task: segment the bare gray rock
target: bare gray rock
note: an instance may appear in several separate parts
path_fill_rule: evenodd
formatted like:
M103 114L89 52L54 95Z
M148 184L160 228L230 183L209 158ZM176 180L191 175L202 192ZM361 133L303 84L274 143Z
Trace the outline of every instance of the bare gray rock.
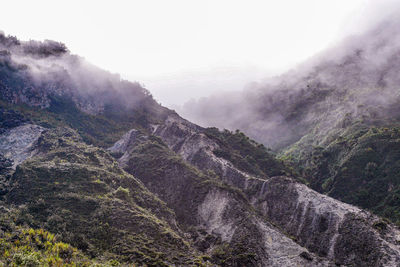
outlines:
M7 130L0 135L0 153L6 158L13 162L12 168L15 169L17 165L18 165L27 159L35 155L37 151L34 149L34 145L44 130L44 128L37 125L29 124L24 125L13 128Z

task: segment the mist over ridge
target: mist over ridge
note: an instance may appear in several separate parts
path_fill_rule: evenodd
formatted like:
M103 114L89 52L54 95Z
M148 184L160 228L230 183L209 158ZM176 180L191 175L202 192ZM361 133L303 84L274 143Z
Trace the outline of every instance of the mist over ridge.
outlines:
M240 92L221 93L189 102L184 105L180 111L181 115L203 126L214 126L231 130L240 129L253 138L274 149L278 150L294 143L313 129L317 136L316 143L324 141L323 137L329 132L347 121L361 121L372 124L380 119L398 121L400 114L399 106L400 96L399 90L400 80L400 20L396 11L392 14L375 19L377 23L368 26L368 30L361 34L349 36L335 46L320 53L304 63L281 75L262 82L250 84Z
M54 41L22 41L0 32L0 245L0 265L59 266L207 266L235 267L292 266L316 267L329 266L399 266L400 260L400 59L399 18L385 15L386 21L377 24L362 34L353 36L282 75L259 82L250 83L243 91L231 91L185 104L184 111L204 125L216 125L233 131L200 126L159 103L142 84L122 79L119 75L99 68L69 51L65 44ZM168 81L183 90L185 83L194 83L187 90L201 89L204 85L186 72L181 78L186 81ZM126 57L127 63L151 68L151 60L143 65ZM229 79L219 77L227 87L240 79ZM240 34L234 36L245 43L252 40ZM177 55L177 60L165 61L171 67L179 61ZM104 54L116 56L108 47ZM217 40L209 45L222 46ZM203 79L209 78L209 72L204 72ZM292 17L286 27L297 20ZM276 30L287 29L276 24ZM302 14L293 8L289 12ZM215 69L214 74L224 76Z
M0 31L0 66L6 73L13 74L18 73L19 83L7 79L7 75L3 75L4 80L0 85L4 95L8 95L9 101L13 103L23 103L46 108L50 106L51 97L55 95L71 97L79 108L91 114L97 114L103 112L106 106L121 105L128 109L137 107L148 101L154 101L149 91L137 82L132 82L122 79L119 74L114 74L100 68L88 62L82 57L72 54L63 43L49 40L41 41L21 41L13 36L7 36ZM16 92L29 92L29 97L18 97ZM34 86L33 90L28 87ZM32 80L34 84L30 84Z

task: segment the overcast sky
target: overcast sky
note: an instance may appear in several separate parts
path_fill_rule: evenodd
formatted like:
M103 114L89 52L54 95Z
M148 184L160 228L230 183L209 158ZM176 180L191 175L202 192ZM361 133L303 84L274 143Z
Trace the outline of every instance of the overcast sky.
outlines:
M359 19L367 16L366 7L373 2L385 2L386 0L266 0L259 1L247 0L240 1L230 0L144 0L140 1L132 0L70 0L66 1L54 0L7 0L1 2L0 30L24 40L34 39L39 40L50 39L64 42L73 53L82 56L92 63L110 71L119 73L125 78L138 81L145 85L162 104L169 106L180 105L190 99L208 95L220 90L239 90L248 82L258 80L280 72L304 60L339 40L346 34L355 33L362 28L354 27Z

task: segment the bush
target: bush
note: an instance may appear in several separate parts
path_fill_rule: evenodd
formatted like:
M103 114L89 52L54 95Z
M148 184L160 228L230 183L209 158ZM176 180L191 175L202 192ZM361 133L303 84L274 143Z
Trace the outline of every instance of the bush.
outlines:
M0 239L0 263L4 262L12 266L25 266L29 267L46 266L89 266L95 262L88 259L75 248L68 244L57 241L55 235L48 232L42 229L38 229L15 227L17 228L11 227L11 232L6 232Z
M128 188L124 188L120 186L119 186L115 192L115 196L120 199L124 200L128 200L130 196L130 192Z

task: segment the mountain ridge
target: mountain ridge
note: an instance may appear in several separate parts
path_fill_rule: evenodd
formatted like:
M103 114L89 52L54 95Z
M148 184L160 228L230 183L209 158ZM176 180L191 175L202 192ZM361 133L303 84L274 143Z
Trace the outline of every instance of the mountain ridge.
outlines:
M106 264L161 266L177 265L184 266L330 266L338 265L393 266L400 262L400 232L393 224L367 212L320 194L307 187L291 166L242 133L200 127L182 118L175 112L159 105L144 88L89 65L81 58L71 55L63 45L55 42L19 42L16 38L0 36L2 55L0 62L0 105L1 203L4 216L17 219L2 221L0 237L13 233L19 227L44 229L54 233L63 241L71 244L92 260ZM14 262L14 255L2 254L0 262ZM32 257L32 248L21 252L24 258ZM24 158L14 156L22 150Z

